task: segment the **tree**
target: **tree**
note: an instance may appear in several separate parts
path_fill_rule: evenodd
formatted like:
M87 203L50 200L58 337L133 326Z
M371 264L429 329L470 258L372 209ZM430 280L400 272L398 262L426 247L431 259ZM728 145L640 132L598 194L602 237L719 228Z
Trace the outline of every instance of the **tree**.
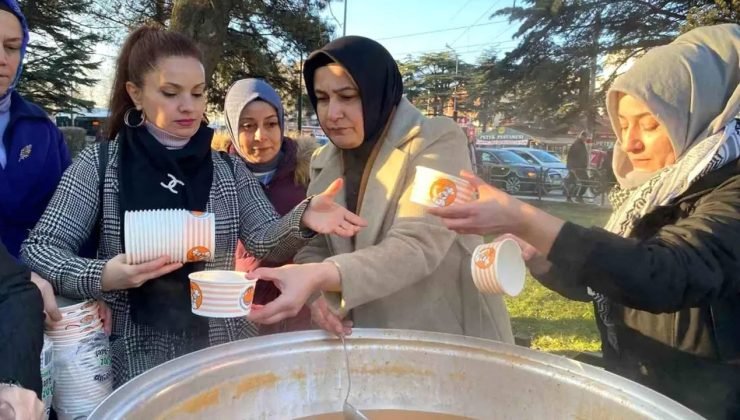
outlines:
M601 106L606 90L628 61L645 53L649 48L671 42L679 32L698 25L737 21L740 16L740 2L720 0L669 1L665 0L523 0L524 6L504 8L491 16L508 16L511 21L520 21L520 26L514 37L520 39L518 46L500 61L495 75L505 80L496 83L500 89L501 98L515 97L519 105L515 111L521 119L537 120L541 125L561 128L583 120L592 131L595 117ZM601 70L601 80L596 78Z
M736 0L717 0L713 2L702 2L706 4L694 6L688 13L686 21L682 26L682 31L687 31L696 27L716 24L719 23L732 22L736 23L740 22L740 1Z
M443 115L445 109L457 95L461 98L465 88L467 78L471 73L472 66L466 63L458 61L450 51L424 54L415 59L410 57L403 61L399 62L399 69L403 77L404 89L407 98L419 108L426 109L429 115ZM465 102L461 100L458 104L457 110L462 112L465 108Z
M97 81L90 76L90 72L98 68L99 64L91 58L95 47L104 37L88 29L89 25L83 20L91 5L87 0L28 0L20 2L21 7L27 19L30 31L33 35L25 57L23 74L18 89L23 95L49 112L76 110L80 108L91 108L94 103L79 99L79 88L93 86Z
M502 113L509 113L501 108L506 107L508 103L500 100L499 95L501 90L500 83L503 79L498 74L500 69L498 63L497 53L494 49L484 53L480 58L476 66L471 66L470 73L467 78L467 94L463 101L463 107L476 112L481 131L485 132L489 124L493 124L497 114Z
M209 101L214 108L221 109L226 91L234 81L244 77L262 77L283 92L293 96L296 92L296 81L294 72L286 71L291 62L328 42L333 29L319 14L328 5L328 0L101 0L95 16L117 22L129 29L144 23L154 23L185 33L194 39L204 52L204 61L207 77L210 82ZM118 10L129 10L128 15L118 18L109 18Z

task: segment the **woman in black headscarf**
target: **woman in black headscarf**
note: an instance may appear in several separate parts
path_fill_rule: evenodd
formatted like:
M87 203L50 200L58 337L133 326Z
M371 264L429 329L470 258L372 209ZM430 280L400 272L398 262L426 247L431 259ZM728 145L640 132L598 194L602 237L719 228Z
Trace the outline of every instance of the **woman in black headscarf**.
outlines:
M423 207L410 201L411 189L416 166L425 166L450 174L471 168L465 135L453 121L445 117L426 118L403 96L402 78L395 62L387 50L375 41L350 35L336 40L309 56L303 69L309 96L323 129L331 141L316 154L313 160L309 191L319 191L337 177L345 177L345 190L338 194L337 200L367 220L369 225L352 241L329 235L319 236L295 256L295 261L303 264L274 269L262 268L255 272L260 278L277 282L283 293L277 300L253 313L254 321L269 323L276 322L298 310L317 291L325 292L311 304L314 321L320 326L337 334L348 333L351 322L360 327L412 329L478 336L509 342L513 341L508 315L500 296L480 296L471 279L470 260L472 251L481 241L480 236L452 234L435 218L427 215ZM345 317L352 318L343 324L338 319Z

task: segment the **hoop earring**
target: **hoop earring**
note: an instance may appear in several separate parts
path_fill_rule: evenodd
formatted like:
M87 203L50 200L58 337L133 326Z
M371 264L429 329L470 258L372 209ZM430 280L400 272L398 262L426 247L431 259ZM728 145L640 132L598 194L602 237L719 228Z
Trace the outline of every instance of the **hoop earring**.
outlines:
M134 125L129 122L130 116L133 111L139 111L134 108L131 108L126 111L123 118L123 121L125 125L131 128L137 128L143 126L146 121L145 113L141 112L140 115L140 120L138 124Z

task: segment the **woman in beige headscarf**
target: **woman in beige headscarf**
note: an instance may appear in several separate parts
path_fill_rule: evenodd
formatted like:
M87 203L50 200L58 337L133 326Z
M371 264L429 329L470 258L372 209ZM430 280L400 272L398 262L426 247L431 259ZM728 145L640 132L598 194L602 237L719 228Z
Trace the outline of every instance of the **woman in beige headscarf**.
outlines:
M481 198L475 203L431 211L442 217L449 228L466 233L517 235L532 273L546 286L570 298L594 301L606 365L611 370L642 383L677 400L709 418L738 418L740 414L740 162L740 87L740 25L731 24L700 28L683 35L671 44L653 49L616 81L608 93L607 107L618 141L612 165L620 186L611 194L615 210L605 229L581 227L564 221L517 200L469 175L478 186Z

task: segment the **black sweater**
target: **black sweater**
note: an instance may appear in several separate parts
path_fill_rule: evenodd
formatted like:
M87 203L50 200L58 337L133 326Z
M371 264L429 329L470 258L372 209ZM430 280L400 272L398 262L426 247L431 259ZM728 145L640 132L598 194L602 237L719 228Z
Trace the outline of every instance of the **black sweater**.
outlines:
M585 228L567 222L558 236L548 258L553 264L553 270L539 278L544 285L569 298L587 301L586 286L606 296L612 301L612 315L616 323L619 351L611 349L604 335L605 329L597 314L605 360L609 369L653 388L710 418L733 418L740 415L740 285L740 160L702 178L670 206L656 208L640 220L630 238L623 238L598 228Z
M36 286L30 281L30 271L16 262L0 241L0 383L13 383L34 391L41 397L40 356L43 345L43 334L44 322L43 303L40 292Z

